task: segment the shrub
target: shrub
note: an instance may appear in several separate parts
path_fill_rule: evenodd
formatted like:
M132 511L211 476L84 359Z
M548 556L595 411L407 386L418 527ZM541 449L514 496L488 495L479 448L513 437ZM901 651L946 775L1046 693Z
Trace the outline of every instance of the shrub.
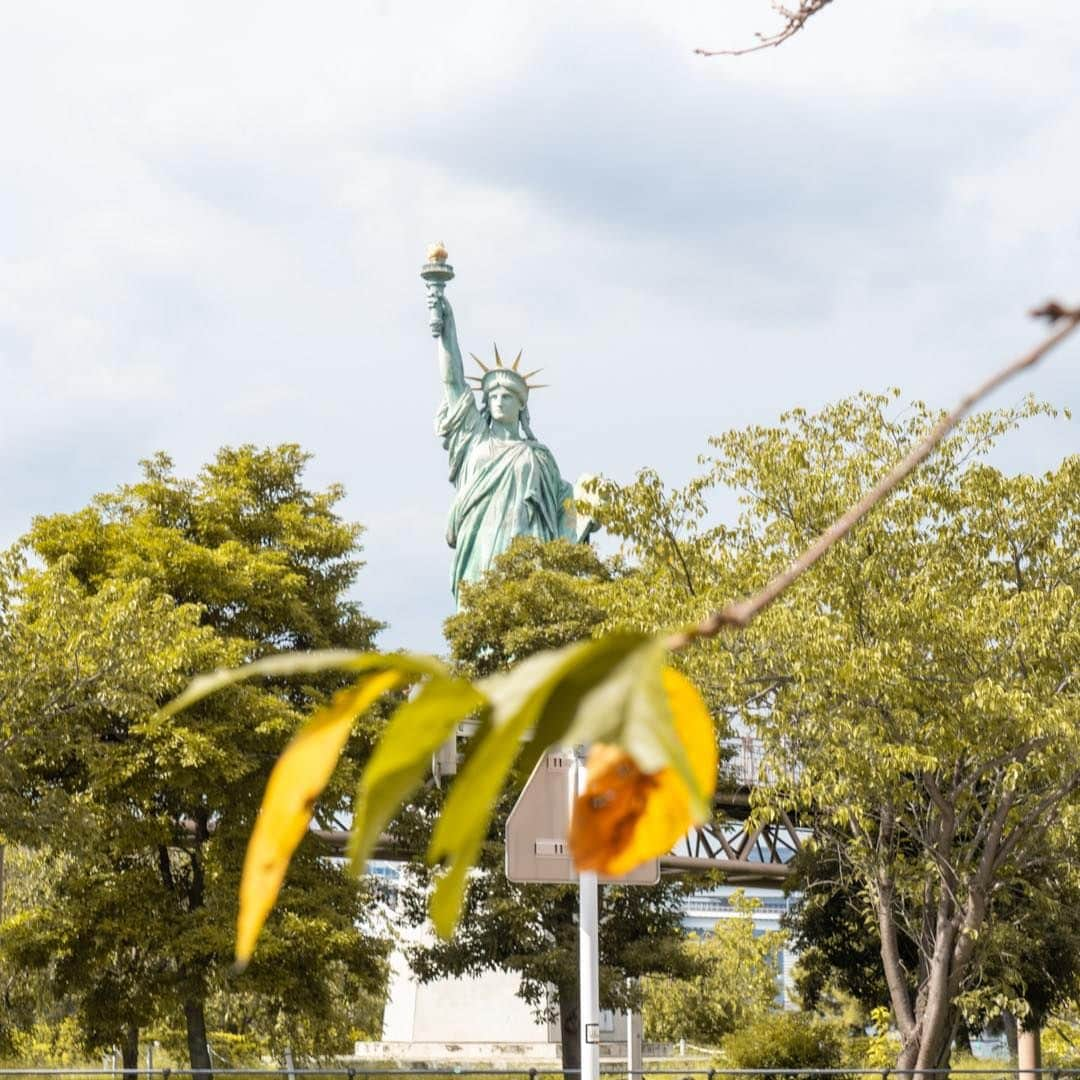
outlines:
M837 1024L820 1020L809 1014L794 1012L772 1012L724 1038L722 1045L726 1058L732 1067L747 1069L769 1069L835 1068L842 1065L844 1058L844 1035Z
M1043 1062L1046 1067L1059 1068L1080 1068L1080 1021L1072 1017L1049 1019L1043 1030L1041 1039Z
M17 1030L9 1034L12 1063L22 1067L71 1067L85 1064L88 1056L82 1043L77 1023L73 1017L65 1017L54 1023L39 1020L28 1030Z

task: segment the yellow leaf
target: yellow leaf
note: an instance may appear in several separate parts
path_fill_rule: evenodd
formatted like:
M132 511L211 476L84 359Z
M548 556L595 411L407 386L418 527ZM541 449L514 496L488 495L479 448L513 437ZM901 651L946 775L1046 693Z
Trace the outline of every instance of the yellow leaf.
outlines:
M244 967L252 954L258 934L275 902L292 855L309 828L315 801L330 779L356 718L381 696L409 680L407 672L390 670L366 674L353 686L338 692L327 706L317 711L293 738L273 768L246 853L239 893L236 953L237 967Z
M698 791L692 794L678 772L670 765L650 774L641 771L632 757L617 745L598 743L591 748L587 763L587 790L575 800L570 830L570 846L577 867L617 877L646 861L667 853L695 822L694 795L707 804L711 799L716 784L717 756L712 720L699 693L689 680L673 669L664 668L663 679L677 738L689 760Z

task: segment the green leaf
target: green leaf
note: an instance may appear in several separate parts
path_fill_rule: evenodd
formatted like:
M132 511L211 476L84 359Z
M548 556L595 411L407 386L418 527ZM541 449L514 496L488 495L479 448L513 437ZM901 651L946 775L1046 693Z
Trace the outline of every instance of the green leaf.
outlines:
M522 741L533 731L529 760L549 745L562 743L577 718L582 699L628 655L653 640L636 635L618 635L571 645L561 649L532 655L508 672L481 680L477 685L491 703L491 722L474 742L470 755L454 783L433 834L428 853L429 863L447 862L449 870L438 880L430 902L430 914L437 932L445 938L451 934L460 912L469 871L476 860L488 830L494 806L512 766L522 752Z
M460 912L468 873L478 857L497 799L528 730L536 725L542 704L567 667L586 646L578 643L560 651L539 653L523 661L509 672L482 680L479 685L489 700L491 720L474 739L467 758L452 787L431 838L427 856L429 863L449 862L448 871L437 881L428 908L437 933L449 938Z
M236 668L220 668L193 679L182 693L162 707L154 719L155 724L166 720L213 693L242 681L258 677L310 674L331 670L356 671L392 670L415 677L446 675L446 667L434 658L417 654L399 653L388 654L339 649L328 649L305 652L292 652L273 655Z
M617 671L643 648L649 648L661 641L642 634L614 633L586 643L576 662L565 670L559 683L553 687L552 693L541 714L522 758L521 771L529 771L549 746L586 744L593 741L617 741L604 734L595 734L586 729L588 715L580 710L586 696L599 690ZM660 656L667 655L661 646Z
M486 699L466 680L439 676L424 685L415 698L400 705L388 723L360 779L349 851L354 868L361 872L383 829L402 803L421 783L430 765L432 755L454 733L458 723L483 706Z

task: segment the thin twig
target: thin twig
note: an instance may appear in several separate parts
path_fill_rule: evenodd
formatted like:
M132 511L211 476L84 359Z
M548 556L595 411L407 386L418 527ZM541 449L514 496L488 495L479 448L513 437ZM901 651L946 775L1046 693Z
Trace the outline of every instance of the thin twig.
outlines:
M671 545L678 559L682 569L687 588L691 596L697 595L691 573L680 546L673 532L668 525L664 524L661 528L663 533Z
M802 29L809 18L826 7L832 0L800 0L798 8L793 10L774 0L772 8L786 20L782 29L771 35L756 33L758 44L747 48L730 50L709 50L701 48L694 49L695 54L707 57L716 56L740 56L778 46L793 36Z
M1080 325L1080 307L1066 308L1055 301L1051 301L1030 313L1033 317L1046 318L1051 324L1064 320L1064 325L1054 331L1033 349L992 376L961 400L954 410L942 418L920 442L862 498L837 519L784 570L775 576L756 594L735 602L711 614L696 626L671 636L667 646L673 650L682 649L697 639L714 637L725 627L743 628L809 569L834 545L845 537L858 522L921 464L981 399L1017 374L1032 366Z

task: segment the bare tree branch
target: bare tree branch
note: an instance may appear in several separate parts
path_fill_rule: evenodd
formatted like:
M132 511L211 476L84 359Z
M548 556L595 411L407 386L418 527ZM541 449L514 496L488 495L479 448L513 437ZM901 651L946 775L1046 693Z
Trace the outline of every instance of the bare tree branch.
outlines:
M691 596L697 596L692 575L684 556L680 545L673 531L667 523L662 523L661 528L662 532L671 545L677 557L682 569L686 586Z
M1062 326L1048 335L1040 344L996 373L967 395L947 414L866 494L828 527L784 570L772 578L763 589L749 597L732 603L706 617L702 622L669 637L667 648L678 651L700 638L713 638L725 627L744 628L838 542L844 538L859 521L917 468L980 400L1016 375L1032 366L1080 325L1080 306L1066 308L1054 300L1029 312L1034 317L1047 319L1050 323L1063 322Z
M811 16L815 15L827 6L832 0L800 0L798 7L794 9L788 8L777 0L773 0L772 8L785 19L785 25L777 32L767 35L759 32L755 34L759 44L742 49L726 50L710 50L699 48L694 50L695 54L707 57L716 56L740 56L778 46L799 32Z
M1002 839L995 857L993 870L997 871L1017 846L1031 835L1040 821L1045 821L1048 813L1052 808L1058 805L1080 787L1080 775L1074 775L1061 787L1052 790L1039 801Z

